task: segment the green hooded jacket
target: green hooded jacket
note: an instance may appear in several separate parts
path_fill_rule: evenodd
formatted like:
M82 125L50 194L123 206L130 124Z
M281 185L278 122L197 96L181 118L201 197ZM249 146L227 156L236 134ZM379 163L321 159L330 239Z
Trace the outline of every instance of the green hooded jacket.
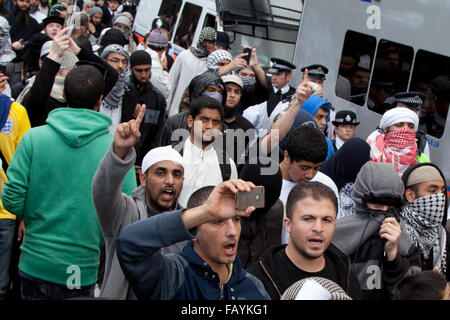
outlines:
M75 287L96 284L99 264L100 246L103 242L103 237L98 220L92 198L92 180L100 161L108 149L114 137L107 131L112 121L107 117L90 109L59 108L52 111L47 118L47 125L32 128L25 134L20 142L7 171L9 180L5 182L2 194L2 200L5 208L19 217L23 217L26 230L23 240L22 251L19 264L19 270L26 274L39 279L55 283ZM134 167L128 172L122 187L123 192L130 194L136 187Z

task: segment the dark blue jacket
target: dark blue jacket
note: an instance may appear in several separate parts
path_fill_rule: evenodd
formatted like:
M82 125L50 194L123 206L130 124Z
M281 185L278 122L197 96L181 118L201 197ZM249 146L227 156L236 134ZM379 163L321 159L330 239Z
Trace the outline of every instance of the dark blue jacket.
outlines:
M160 214L131 224L124 228L119 237L118 242L117 254L124 273L138 299L155 300L265 300L270 298L263 285L258 279L244 270L238 257L233 264L232 277L223 285L219 286L219 276L211 268L193 249L191 240L185 247L182 253L161 255L159 249L168 245L185 240L190 240L195 237L196 229L187 230L182 220L181 215L182 210L177 210Z

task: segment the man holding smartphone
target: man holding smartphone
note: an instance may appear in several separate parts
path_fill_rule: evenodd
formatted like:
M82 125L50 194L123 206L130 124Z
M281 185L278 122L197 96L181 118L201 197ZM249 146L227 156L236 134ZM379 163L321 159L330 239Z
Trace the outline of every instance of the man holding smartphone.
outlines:
M239 192L249 192L256 186L252 183L237 179L227 181L215 187L209 186L199 189L190 197L187 209L168 212L137 222L126 227L119 236L117 253L124 273L138 298L145 300L265 300L270 298L260 280L245 271L237 255L237 247L241 230L240 217L248 217L256 208L252 206L242 210L236 209L235 195ZM159 248L167 244L183 241L189 240L182 253L167 255L160 254Z

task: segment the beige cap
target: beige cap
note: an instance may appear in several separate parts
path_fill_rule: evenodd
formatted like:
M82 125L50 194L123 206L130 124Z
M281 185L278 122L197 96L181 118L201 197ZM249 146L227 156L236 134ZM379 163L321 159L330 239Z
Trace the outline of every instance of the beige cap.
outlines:
M425 166L421 166L416 169L412 171L408 178L406 186L407 187L417 184L429 181L438 180L444 182L443 178L439 172L435 167L426 165Z

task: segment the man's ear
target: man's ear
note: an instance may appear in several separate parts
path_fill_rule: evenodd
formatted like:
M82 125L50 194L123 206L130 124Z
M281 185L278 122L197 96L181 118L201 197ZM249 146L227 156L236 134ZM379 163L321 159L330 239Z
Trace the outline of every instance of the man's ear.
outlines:
M101 95L98 100L96 104L93 109L95 111L99 111L100 106L103 98L103 95Z
M405 197L409 203L412 203L417 197L415 193L412 189L406 189L405 192Z
M291 231L291 223L290 219L286 217L286 218L283 219L283 223L285 228L288 233L292 232Z
M187 118L187 123L189 128L191 129L193 126L193 121L194 123L192 115L189 115Z
M139 173L139 178L141 186L146 187L146 178L145 174L141 173Z
M284 150L284 160L286 160L286 162L290 162L290 158L288 153L287 150Z
M286 78L287 78L288 81L290 81L292 77L292 73L288 73Z

